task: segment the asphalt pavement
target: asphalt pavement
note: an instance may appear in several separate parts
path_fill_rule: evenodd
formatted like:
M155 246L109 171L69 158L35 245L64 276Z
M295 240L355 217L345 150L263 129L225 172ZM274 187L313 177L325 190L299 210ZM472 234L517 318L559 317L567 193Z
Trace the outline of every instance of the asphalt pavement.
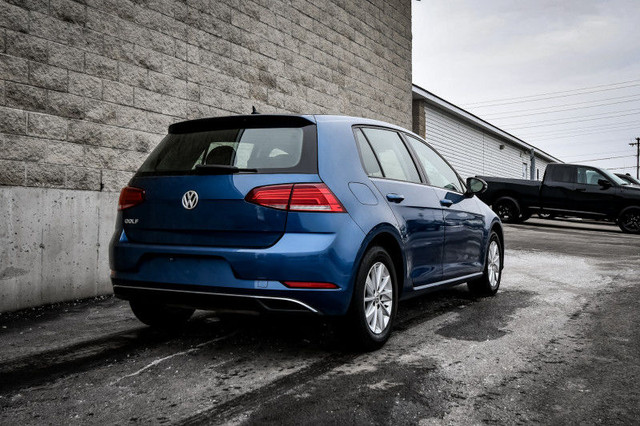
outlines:
M576 221L531 219L524 224L505 226L506 264L500 291L494 298L474 299L463 285L402 303L393 336L383 349L362 355L347 350L331 324L295 318L223 317L200 311L182 331L174 333L156 332L140 324L125 303L111 296L0 315L0 424L319 424L506 424L529 423L560 424L637 424L640 418L640 236L623 234L613 224Z

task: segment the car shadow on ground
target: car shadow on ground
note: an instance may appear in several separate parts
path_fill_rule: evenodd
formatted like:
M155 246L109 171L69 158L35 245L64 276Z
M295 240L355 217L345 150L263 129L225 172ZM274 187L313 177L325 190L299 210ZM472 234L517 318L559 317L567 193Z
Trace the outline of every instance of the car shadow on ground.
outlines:
M515 224L515 226L525 226L543 228L549 228L567 230L576 230L594 232L622 235L623 233L614 223L608 222L591 222L585 223L575 220L569 220L545 219L543 220L533 222L529 221L519 224ZM630 234L624 234L625 235L632 235Z
M106 363L118 363L133 354L151 350L158 347L169 345L178 351L196 347L215 341L242 352L267 354L272 353L319 355L323 356L336 355L348 357L357 356L358 352L350 344L348 337L343 333L344 325L341 321L312 316L217 314L213 312L199 311L182 329L170 331L156 330L142 325L120 332L98 336L94 339L9 360L0 364L0 394L32 385L42 384L68 374L76 374ZM400 333L443 313L477 301L467 290L465 286L459 286L400 302L394 333ZM216 351L215 346L209 345L202 348L203 352Z

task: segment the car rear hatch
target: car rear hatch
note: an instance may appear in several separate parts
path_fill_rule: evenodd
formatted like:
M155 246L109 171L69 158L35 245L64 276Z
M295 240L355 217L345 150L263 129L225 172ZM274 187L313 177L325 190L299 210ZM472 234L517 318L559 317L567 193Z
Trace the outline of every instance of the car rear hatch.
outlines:
M263 206L244 200L253 188L269 185L302 182L320 182L317 172L317 146L316 127L312 118L300 116L284 116L254 115L197 120L169 126L169 133L151 154L131 181L128 190L137 192L143 200L121 210L126 239L135 243L231 247L266 247L275 243L286 230L287 210Z

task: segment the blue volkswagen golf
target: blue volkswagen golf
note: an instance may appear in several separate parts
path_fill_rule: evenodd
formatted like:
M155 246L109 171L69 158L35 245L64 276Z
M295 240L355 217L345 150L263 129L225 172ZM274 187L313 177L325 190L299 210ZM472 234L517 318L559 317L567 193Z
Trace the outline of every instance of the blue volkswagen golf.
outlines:
M376 120L339 116L311 115L257 115L192 120L171 125L168 134L151 154L119 196L117 227L110 246L111 277L115 295L128 300L136 317L150 326L172 327L186 322L196 309L301 312L340 317L362 349L382 347L391 333L399 301L439 288L465 283L477 295L494 295L499 288L503 263L503 233L499 218L474 195L486 189L486 182L471 177L464 183L450 165L421 138L402 128Z

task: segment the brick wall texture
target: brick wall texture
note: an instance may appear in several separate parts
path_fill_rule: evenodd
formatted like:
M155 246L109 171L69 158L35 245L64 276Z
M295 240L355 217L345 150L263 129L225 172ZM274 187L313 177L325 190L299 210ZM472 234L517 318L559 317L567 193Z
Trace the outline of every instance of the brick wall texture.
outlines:
M83 0L0 0L0 185L116 191L123 186L173 122L208 116L249 113L253 104L263 113L335 113L377 118L410 128L412 117L411 84L411 0L332 1L326 0L223 0Z

